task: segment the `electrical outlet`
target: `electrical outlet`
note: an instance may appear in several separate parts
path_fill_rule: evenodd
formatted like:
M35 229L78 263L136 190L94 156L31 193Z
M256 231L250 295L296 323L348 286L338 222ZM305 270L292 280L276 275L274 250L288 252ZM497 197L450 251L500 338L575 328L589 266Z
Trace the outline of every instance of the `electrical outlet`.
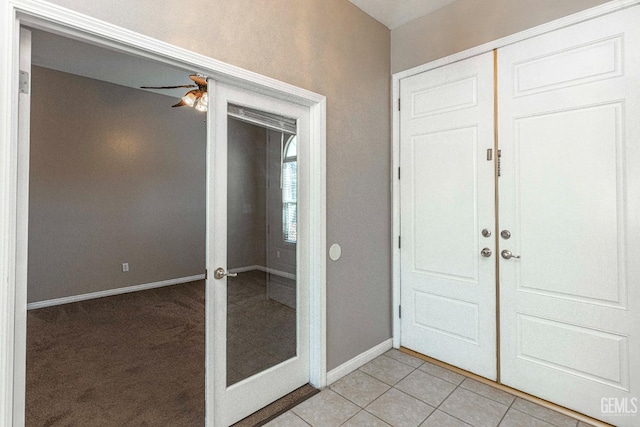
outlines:
M280 252L278 249L276 252L276 256L279 260L280 256Z
M127 263L123 263L122 266L122 272L128 272L129 270L129 264Z

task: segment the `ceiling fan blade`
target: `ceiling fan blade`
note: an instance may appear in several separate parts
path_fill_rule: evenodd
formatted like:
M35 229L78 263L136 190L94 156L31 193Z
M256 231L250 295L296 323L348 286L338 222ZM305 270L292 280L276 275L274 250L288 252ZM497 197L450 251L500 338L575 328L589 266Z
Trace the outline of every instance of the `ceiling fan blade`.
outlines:
M201 97L203 93L200 89L193 89L185 94L185 96L192 94L196 97L194 98L197 99Z
M183 100L180 100L180 102L174 105L171 106L173 107L179 107L187 105Z
M197 74L193 74L188 77L193 81L200 87L207 87L207 78Z
M143 86L139 88L148 89L171 89L184 88L188 88L197 87L197 85L190 84L192 85L188 85L168 86L163 86L157 87Z

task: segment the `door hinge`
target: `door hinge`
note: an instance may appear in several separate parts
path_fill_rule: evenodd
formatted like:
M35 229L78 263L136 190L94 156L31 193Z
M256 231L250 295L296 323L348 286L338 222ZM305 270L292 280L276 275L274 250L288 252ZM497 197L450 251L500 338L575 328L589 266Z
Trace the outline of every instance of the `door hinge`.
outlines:
M400 250L401 246L401 236L399 236L398 241L398 247Z
M401 175L401 169L402 168L398 167L398 179L400 179Z
M25 71L21 70L20 69L19 76L19 93L24 94L28 94L29 92L29 73Z
M208 269L205 269L205 280L209 279L208 278Z
M403 317L401 316L402 314L401 310L401 306L400 304L398 308L399 314L399 318Z
M398 111L402 110L401 109L401 100L402 99L398 98Z
M501 150L497 150L497 176L500 177L501 175Z

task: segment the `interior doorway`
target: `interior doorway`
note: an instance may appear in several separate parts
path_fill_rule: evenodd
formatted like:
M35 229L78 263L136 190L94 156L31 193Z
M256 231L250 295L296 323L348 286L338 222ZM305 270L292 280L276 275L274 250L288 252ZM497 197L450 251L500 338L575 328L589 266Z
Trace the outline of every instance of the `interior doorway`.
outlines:
M136 86L161 84L175 78L186 84L189 72L138 59L39 30L31 30L29 169L29 217L25 413L25 426L37 426L53 422L83 425L95 422L116 425L170 422L177 425L205 425L205 302L206 158L207 126L204 113L188 108L171 108L182 93L171 96L142 90Z
M308 323L315 332L309 339L312 350L308 356L310 382L322 388L326 377L324 339L324 211L324 97L255 75L248 75L241 70L212 61L204 61L199 57L189 56L186 52L167 45L160 45L142 36L136 40L139 48L133 49L130 42L131 35L122 35L117 28L106 27L96 28L94 23L85 21L80 17L68 16L62 9L54 18L58 24L52 24L34 17L22 9L19 2L11 7L18 25L22 23L41 28L55 28L56 32L72 34L74 38L89 40L93 43L106 45L111 49L133 52L145 57L204 72L223 81L241 79L247 86L262 87L262 91L279 98L289 99L310 110L312 119L310 127L309 153L313 170L310 174L311 190L307 203L315 208L308 210L310 232L306 237L307 241L300 253L307 261L307 268L302 272L313 286L308 299L313 310ZM21 271L21 265L26 264L26 244L19 246L15 265L16 279L15 285L16 295L15 315L11 321L15 326L16 351L14 361L15 397L12 401L14 423L19 424L24 407L24 378L20 375L24 366L24 355L21 350L26 331L26 269ZM14 237L19 242L27 243L25 237L27 230L24 226L25 211L21 209L28 192L20 191L25 189L25 179L17 179L17 187L10 190L16 195L17 225ZM207 376L211 374L215 358L212 353L213 341L207 339ZM16 176L20 176L19 170L28 170L23 159L19 162L18 157L14 158L14 170L18 171ZM213 322L211 310L207 309L206 324L208 329ZM207 395L212 392L216 380L209 378ZM211 415L214 411L213 403L207 403L207 412ZM17 124L17 110L12 114ZM209 286L204 293L211 293ZM214 422L209 417L208 425ZM209 268L210 259L205 262ZM17 63L14 71L18 74ZM213 215L207 214L208 221ZM18 40L13 44L17 48Z

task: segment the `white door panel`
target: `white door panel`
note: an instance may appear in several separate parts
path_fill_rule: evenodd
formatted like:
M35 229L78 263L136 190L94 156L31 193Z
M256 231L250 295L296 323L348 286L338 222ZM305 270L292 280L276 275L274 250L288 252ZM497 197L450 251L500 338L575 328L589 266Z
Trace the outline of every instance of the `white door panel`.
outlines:
M402 109L401 114L401 265L402 345L491 379L496 379L495 288L495 253L486 259L480 255L482 248L494 249L494 236L487 238L480 233L484 227L494 232L494 163L487 160L487 149L493 149L493 55L490 53L401 80Z
M510 240L500 239L500 250L508 249L521 259L500 260L501 376L503 383L594 417L622 426L639 425L639 415L617 416L601 409L602 398L632 399L640 397L640 277L640 167L640 8L635 7L508 46L498 51L499 89L499 142L502 153L499 183L500 228L511 230Z

